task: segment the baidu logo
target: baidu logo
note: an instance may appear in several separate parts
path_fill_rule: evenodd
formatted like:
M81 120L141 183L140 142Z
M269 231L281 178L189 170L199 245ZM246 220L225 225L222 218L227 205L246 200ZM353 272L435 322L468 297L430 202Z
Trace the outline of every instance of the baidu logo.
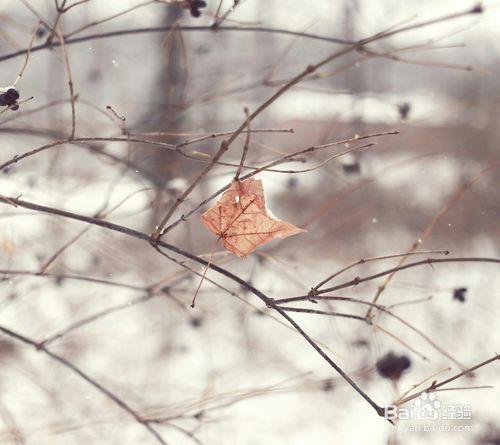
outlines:
M438 400L434 392L424 392L415 399L412 406L406 407L399 407L395 405L387 405L384 410L384 417L390 421L399 420L435 421L438 420L469 420L473 417L470 405L444 405Z
M436 399L435 393L422 393L419 398L416 399L414 403L415 409L415 418L418 420L437 420L440 416L440 409L441 405L440 401Z

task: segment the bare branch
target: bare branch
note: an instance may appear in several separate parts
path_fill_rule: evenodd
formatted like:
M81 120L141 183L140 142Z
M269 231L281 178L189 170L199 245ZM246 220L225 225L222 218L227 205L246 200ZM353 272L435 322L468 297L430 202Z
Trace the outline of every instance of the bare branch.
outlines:
M0 326L0 331L12 338L28 345L32 346L38 351L43 353L53 360L57 362L77 375L82 379L91 385L110 400L114 402L117 406L134 418L136 422L144 426L151 435L155 438L157 442L163 445L166 445L166 443L159 433L151 426L149 422L141 418L139 414L119 397L94 379L89 376L75 365L63 357L54 353L41 344L21 334L3 326Z

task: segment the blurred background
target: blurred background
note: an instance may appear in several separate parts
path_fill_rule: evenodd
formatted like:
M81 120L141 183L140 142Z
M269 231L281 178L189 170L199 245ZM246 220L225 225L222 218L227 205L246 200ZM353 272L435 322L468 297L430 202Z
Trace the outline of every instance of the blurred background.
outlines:
M449 387L493 386L489 388L438 392L440 407L469 405L472 419L420 422L416 432L404 431L416 422L400 422L396 432L331 369L299 335L244 288L210 270L201 288L194 309L189 307L200 278L157 253L148 243L85 224L3 204L0 208L0 324L46 345L114 392L144 418L157 420L156 428L168 444L448 444L500 444L499 366L496 362ZM399 130L399 134L373 138L374 145L316 166L354 145L343 144L314 152L282 166L286 170L312 169L302 174L260 172L270 210L308 232L264 246L243 260L229 253L201 223L202 208L165 236L165 240L197 255L205 255L275 299L304 294L325 277L359 259L407 252L415 243L419 250L449 250L454 257L500 257L499 138L500 108L498 2L483 2L484 12L451 19L381 40L330 63L284 94L253 122L251 135L247 164L255 167L301 149L368 134ZM245 120L244 107L252 111L300 71L353 42L395 26L404 26L470 9L475 3L448 0L346 1L209 0L196 11L188 2L67 0L68 11L58 15L62 0L1 0L0 5L0 87L12 85L21 70L33 32L41 21L24 74L16 85L24 102L18 111L5 109L0 116L1 162L71 134L71 116L67 72L60 46L37 48L59 38L50 34L55 22L65 37L74 88L77 138L133 137L175 144L198 137L234 130ZM378 404L390 403L414 385L446 369L434 378L443 379L499 353L498 319L500 278L498 264L453 262L398 271L378 300L414 327L382 314L377 320L381 330L357 320L298 313L292 316ZM56 146L7 167L0 174L0 194L97 217L149 233L206 164L147 143L89 141ZM0 442L20 444L148 444L156 441L147 431L97 390L46 355L3 335L0 340ZM234 178L235 167L218 165L206 176L175 215L173 221ZM332 285L395 267L400 258L366 263L336 278ZM371 301L384 277L338 291L337 295ZM216 152L222 138L215 137L187 147L202 160ZM412 363L403 373L383 371L389 352ZM367 306L336 302L321 307L365 316ZM246 137L239 137L222 160L238 164ZM186 261L188 266L203 274L198 264Z

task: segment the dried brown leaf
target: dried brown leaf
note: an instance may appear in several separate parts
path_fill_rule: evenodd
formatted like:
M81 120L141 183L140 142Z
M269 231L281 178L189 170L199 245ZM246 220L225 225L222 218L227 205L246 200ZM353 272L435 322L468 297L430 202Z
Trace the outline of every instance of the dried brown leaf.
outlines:
M275 218L266 207L264 193L261 180L248 179L243 181L235 181L214 206L202 215L202 220L207 227L221 239L223 240L225 248L240 257L245 257L259 246L277 238L284 238L306 231L286 222Z

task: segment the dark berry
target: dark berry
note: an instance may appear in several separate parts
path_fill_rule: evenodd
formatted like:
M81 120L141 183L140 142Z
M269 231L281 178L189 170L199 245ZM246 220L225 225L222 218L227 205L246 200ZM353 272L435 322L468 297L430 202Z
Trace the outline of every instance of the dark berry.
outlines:
M377 361L376 366L377 371L382 377L393 380L397 380L401 377L402 373L406 370L411 366L411 362L409 358L404 355L399 356L391 351L383 356Z
M458 288L454 289L453 294L453 299L458 301L462 303L464 303L466 299L467 288L463 287L462 288Z
M402 120L406 120L408 117L411 107L409 103L403 103L398 105L398 109L400 116Z
M189 1L190 12L193 17L199 17L202 13L198 10L207 6L206 2L202 0L193 0Z
M355 163L350 163L342 164L342 167L343 171L346 175L353 174L359 174L361 169L360 166L361 165L357 162L353 162Z
M7 89L8 90L0 94L0 106L6 106L10 107L14 111L18 109L19 107L16 101L20 98L18 90L12 87Z
M203 322L202 318L194 317L190 319L190 323L192 327L197 328L201 326Z
M190 10L191 16L196 17L194 18L200 17L201 13L200 12L197 8L193 7L192 6Z
M6 93L5 93L8 99L14 101L18 99L19 99L20 96L18 91L14 88L9 88Z

